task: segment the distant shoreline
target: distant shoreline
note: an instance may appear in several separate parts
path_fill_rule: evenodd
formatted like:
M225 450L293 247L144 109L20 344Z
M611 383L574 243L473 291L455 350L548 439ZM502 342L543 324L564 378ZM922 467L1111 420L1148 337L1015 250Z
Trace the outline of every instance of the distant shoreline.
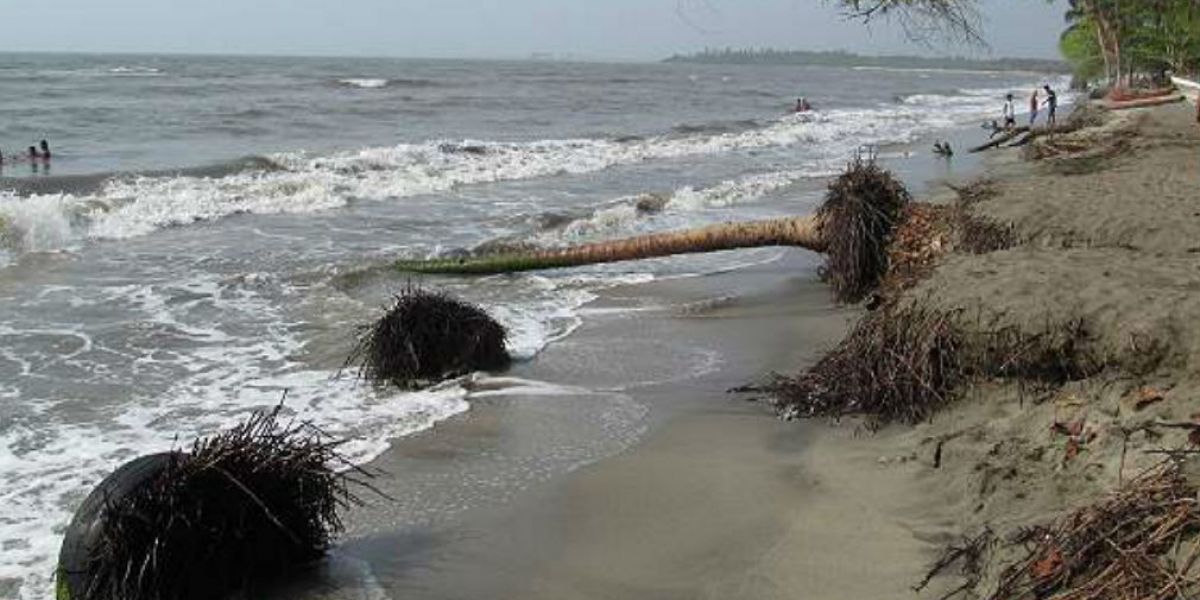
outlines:
M863 55L842 51L796 51L761 49L710 49L696 53L670 56L662 61L666 63L744 65L797 65L866 68L922 69L1001 72L999 71L1023 71L1070 74L1070 66L1064 61L1048 59L1016 58L976 59L961 57L929 57L898 55Z

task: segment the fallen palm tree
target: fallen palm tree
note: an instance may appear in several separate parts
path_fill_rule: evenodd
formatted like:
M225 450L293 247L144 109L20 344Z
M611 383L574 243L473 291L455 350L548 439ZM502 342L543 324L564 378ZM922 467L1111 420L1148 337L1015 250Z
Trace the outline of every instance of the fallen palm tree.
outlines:
M336 451L338 445L307 424L279 424L279 409L259 413L231 431L197 441L189 452L172 452L143 456L122 466L98 485L84 501L66 531L59 559L56 600L181 600L219 598L266 578L278 576L324 554L342 527L337 511L358 501L348 488L355 480Z
M825 254L827 258L823 272L841 301L859 301L873 288L887 268L886 245L902 209L912 199L902 184L872 161L859 158L852 162L845 173L831 183L824 203L815 215L718 225L683 231L657 233L625 239L585 244L558 249L492 253L421 260L399 260L394 265L396 269L407 272L449 274L492 274L578 266L683 254L768 246L797 246Z
M411 389L477 370L495 370L507 367L512 360L505 346L507 330L479 307L447 295L410 287L398 296L380 319L361 328L359 341L346 362L347 366L359 364L359 377L375 384L389 383Z

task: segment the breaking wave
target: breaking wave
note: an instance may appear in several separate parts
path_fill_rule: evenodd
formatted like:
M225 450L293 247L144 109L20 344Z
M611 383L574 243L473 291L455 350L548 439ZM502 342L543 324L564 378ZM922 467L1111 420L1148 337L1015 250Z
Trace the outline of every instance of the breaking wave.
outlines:
M842 158L864 143L904 142L933 129L953 126L993 112L997 90L965 90L960 95L910 96L901 104L870 108L838 109L782 118L760 127L734 121L736 131L710 131L619 140L596 138L562 139L515 143L467 140L441 140L316 155L290 153L250 158L198 170L63 180L52 183L29 183L0 194L0 216L7 224L7 238L22 240L17 252L50 250L88 239L121 239L238 214L310 213L343 207L352 201L394 200L481 184L590 173L621 166L703 155L717 155L802 145L819 149L822 156Z

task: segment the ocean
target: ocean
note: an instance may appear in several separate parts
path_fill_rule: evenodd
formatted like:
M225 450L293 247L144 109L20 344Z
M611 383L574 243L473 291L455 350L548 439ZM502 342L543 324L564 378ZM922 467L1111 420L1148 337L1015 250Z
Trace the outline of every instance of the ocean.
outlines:
M78 502L112 469L137 455L177 447L241 421L251 411L283 403L288 413L349 441L343 450L358 463L377 457L394 440L471 409L469 386L458 381L413 393L368 388L340 371L360 325L376 317L392 295L412 284L437 287L482 305L511 329L510 350L528 362L581 325L587 304L604 288L739 268L779 258L780 249L750 250L512 276L413 279L386 269L393 258L431 256L494 242L551 246L701 224L811 212L826 184L863 145L878 146L882 160L898 167L937 135L999 117L1004 93L1029 89L1047 79L1037 74L802 67L364 59L0 54L0 148L7 160L46 138L55 153L50 165L6 162L0 172L0 598L49 599L61 533ZM606 419L607 437L633 443L641 413L623 400ZM576 465L594 460L613 447L565 436L579 451L565 453ZM720 357L697 356L676 366L677 375L707 368ZM797 96L810 98L816 112L788 114Z

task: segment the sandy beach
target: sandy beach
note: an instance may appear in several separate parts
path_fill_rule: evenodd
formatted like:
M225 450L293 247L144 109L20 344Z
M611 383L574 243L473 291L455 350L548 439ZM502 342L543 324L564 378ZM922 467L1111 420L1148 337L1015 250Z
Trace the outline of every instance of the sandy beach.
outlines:
M1050 328L1065 322L1076 323L1078 353L1096 361L1084 376L1053 384L1012 379L974 380L951 407L918 426L891 424L872 434L860 420L789 422L777 419L767 405L745 402L725 390L775 372L794 373L812 364L865 313L858 307L835 307L815 276L816 258L791 249L748 269L615 289L592 305L584 327L542 357L502 377L480 378L472 411L402 441L376 463L382 490L403 500L377 503L351 515L349 538L325 570L286 594L317 597L621 599L625 598L940 598L964 583L952 573L937 577L919 594L912 591L947 545L986 529L1008 534L1094 502L1159 459L1146 451L1178 444L1187 431L1137 432L1139 423L1187 419L1196 406L1200 274L1196 271L1200 138L1187 110L1171 107L1114 114L1103 127L1078 134L1121 143L1120 152L1027 161L1014 149L992 153L977 184L991 190L969 208L975 215L1012 226L1019 242L1010 249L980 254L946 251L932 275L903 295L972 316L972 327ZM489 483L476 476L510 467L487 458L521 455L520 446L554 444L554 433L567 424L582 436L596 436L596 459L578 470L532 465L540 474ZM530 390L522 381L574 379L594 392L564 403L564 391ZM604 420L642 419L646 433L636 439L603 439ZM1013 551L997 549L973 593L984 595ZM933 186L929 198L952 200L948 188ZM1141 402L1142 389L1160 390L1160 397ZM1055 431L1063 423L1080 423L1068 436Z

